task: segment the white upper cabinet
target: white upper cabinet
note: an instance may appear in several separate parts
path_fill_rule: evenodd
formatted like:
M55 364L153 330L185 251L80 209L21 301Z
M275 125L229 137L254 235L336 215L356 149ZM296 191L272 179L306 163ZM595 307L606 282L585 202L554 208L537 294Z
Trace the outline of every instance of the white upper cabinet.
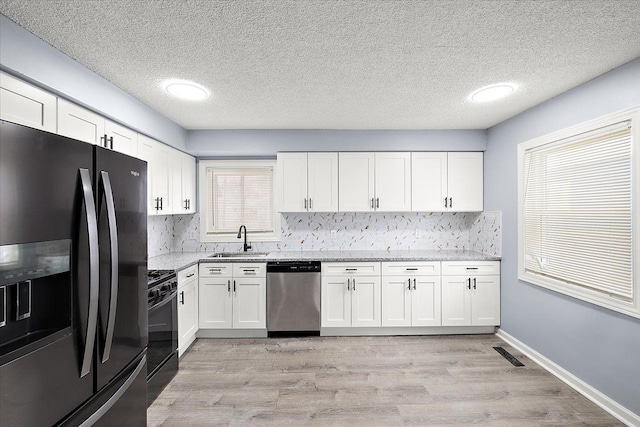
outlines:
M448 153L448 168L447 179L448 183L449 207L452 211L470 212L483 210L483 152L457 152L455 153Z
M402 212L411 210L411 153L405 152L380 152L375 154L375 210L383 212Z
M394 212L411 211L411 168L410 153L400 152L382 152L378 153L339 153L339 211L355 212L368 211Z
M105 126L104 126L106 138L106 148L134 157L138 157L138 133L130 129L105 119Z
M57 128L56 117L56 97L49 93L24 82L5 73L0 72L0 119L34 128L55 133Z
M171 160L169 164L169 180L171 184L171 208L173 214L187 214L195 212L195 158L187 154L170 148Z
M65 136L96 145L132 156L136 157L138 154L138 136L137 132L106 119L100 115L94 112L63 99L59 99L58 104L58 133Z
M280 212L334 212L338 210L338 153L277 153L277 168L278 204Z
M105 120L102 116L68 101L63 99L58 99L58 133L64 136L96 145L104 146L105 130Z
M353 152L351 153L339 153L339 210L350 212L374 211L375 171L375 154L371 152Z
M148 215L166 215L171 214L171 204L169 198L169 165L171 148L157 141L139 133L138 138L138 157L147 162L147 181Z
M430 152L413 152L412 157L412 211L438 212L449 211L472 212L483 210L483 152L452 152L448 153Z

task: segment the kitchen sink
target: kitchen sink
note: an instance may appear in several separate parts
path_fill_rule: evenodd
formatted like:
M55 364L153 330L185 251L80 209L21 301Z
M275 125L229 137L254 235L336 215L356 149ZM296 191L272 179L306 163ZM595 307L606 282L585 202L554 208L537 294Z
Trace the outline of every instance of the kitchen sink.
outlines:
M265 252L222 252L220 253L216 253L208 257L212 258L264 258L269 254Z

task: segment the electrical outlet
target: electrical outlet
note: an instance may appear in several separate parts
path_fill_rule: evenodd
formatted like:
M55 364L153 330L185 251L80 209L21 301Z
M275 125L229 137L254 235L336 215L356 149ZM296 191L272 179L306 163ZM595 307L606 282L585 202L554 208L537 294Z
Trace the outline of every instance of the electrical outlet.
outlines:
M422 233L421 234L421 230L420 229L416 229L415 232L415 236L416 238L420 238Z
M331 237L332 239L336 239L337 237L337 230L331 230Z

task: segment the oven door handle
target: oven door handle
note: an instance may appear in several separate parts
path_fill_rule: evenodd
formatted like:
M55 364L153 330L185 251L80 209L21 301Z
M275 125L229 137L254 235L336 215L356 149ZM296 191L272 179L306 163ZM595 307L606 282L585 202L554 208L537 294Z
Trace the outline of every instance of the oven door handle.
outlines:
M149 312L153 310L161 308L172 301L173 299L177 298L177 293L173 292L170 297L162 301L155 305L148 308L148 310Z
M103 193L106 200L106 206L108 223L110 246L110 255L111 271L110 296L107 325L105 335L105 340L102 361L103 364L109 359L113 338L117 306L118 286L118 268L119 264L118 255L118 234L116 220L115 206L113 197L113 193L108 172L101 171L101 178Z

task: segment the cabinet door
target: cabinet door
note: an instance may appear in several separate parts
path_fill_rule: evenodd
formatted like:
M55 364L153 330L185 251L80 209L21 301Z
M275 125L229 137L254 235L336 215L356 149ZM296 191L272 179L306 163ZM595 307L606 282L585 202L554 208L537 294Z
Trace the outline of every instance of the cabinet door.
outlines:
M229 276L228 278L201 278L199 282L199 326L201 329L232 328L233 324L232 306L233 302L232 280Z
M232 283L233 291L233 328L251 329L266 328L266 278L261 278L243 277L241 278L234 278Z
M157 211L158 215L168 215L172 213L172 205L169 193L170 183L170 166L172 163L172 154L176 151L170 147L157 141L153 140L153 160L154 164L153 171L153 184L154 198L158 198L159 204Z
M355 327L360 326L364 327L381 326L381 280L379 276L377 277L351 277L351 283L352 305L352 318L351 324Z
M305 212L308 210L307 181L307 153L277 153L277 179L279 206L279 212Z
M147 162L147 211L148 215L157 215L159 204L156 197L154 186L155 182L154 181L156 165L154 157L154 141L151 139L143 135L139 135L138 144L138 158Z
M409 286L410 276L383 276L382 281L382 326L411 326L412 314L412 295Z
M441 280L439 276L415 276L412 278L411 305L411 322L412 326L440 326L442 323L441 306Z
M170 161L167 163L168 171L169 195L170 202L169 205L170 210L166 213L177 214L182 214L186 212L186 205L183 200L182 193L182 165L183 152L170 148L168 149Z
M448 195L451 199L452 206L450 206L452 211L466 212L483 211L483 152L460 152L460 153L448 153Z
M374 200L375 158L374 153L339 153L339 210L349 212L370 211L374 210Z
M347 277L322 277L321 284L321 327L347 327L351 326L351 291L347 289Z
M186 350L193 340L198 327L198 319L197 292L196 288L197 282L195 279L178 288L178 338L179 356Z
M137 157L138 145L137 141L138 137L137 132L105 119L105 131L108 141L108 148L113 150L130 156Z
M182 163L182 193L183 203L186 203L187 208L184 213L196 213L196 198L195 194L196 184L196 159L192 156L187 154L183 154Z
M472 279L474 286L472 286L471 301L472 325L483 326L496 326L500 325L500 276L477 276Z
M402 212L411 210L411 154L407 152L381 152L375 154L375 186L376 210L386 212Z
M469 276L442 276L442 283L441 291L442 301L442 326L471 326L471 305L470 292L468 288Z
M338 212L338 153L308 153L308 195L309 203L308 210L314 212Z
M411 184L412 200L412 210L417 211L438 212L447 210L445 207L444 199L447 195L447 153L439 152L414 152L412 155L412 180Z
M57 128L56 118L57 116L57 101L55 96L7 74L0 72L0 118L4 120L33 128L55 133Z
M105 128L105 119L101 116L91 111L63 99L58 99L58 134L96 145L104 146Z

